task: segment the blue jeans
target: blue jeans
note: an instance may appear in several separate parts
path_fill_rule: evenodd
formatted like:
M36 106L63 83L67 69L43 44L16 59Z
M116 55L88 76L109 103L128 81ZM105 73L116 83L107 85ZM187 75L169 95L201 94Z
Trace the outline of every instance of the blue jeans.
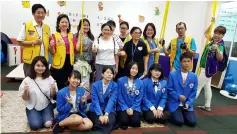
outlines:
M196 117L194 111L188 111L184 109L182 108L184 107L178 107L178 109L172 113L171 112L171 116L172 120L171 118L172 123L174 123L176 125L180 126L184 124L188 125L189 126L195 126L196 124Z
M26 112L27 118L29 122L29 127L30 125L31 130L36 130L44 127L45 122L48 121L53 121L54 115L53 110L53 106L51 104L47 104L49 105L44 109L40 111L38 111L34 108L31 110L30 110L26 108Z

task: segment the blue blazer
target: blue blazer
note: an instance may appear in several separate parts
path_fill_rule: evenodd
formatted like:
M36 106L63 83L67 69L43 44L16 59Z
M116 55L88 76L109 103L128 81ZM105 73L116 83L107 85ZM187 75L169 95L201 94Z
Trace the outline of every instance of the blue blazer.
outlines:
M179 106L180 103L179 98L180 95L184 95L186 98L186 99L183 104L188 104L189 106L188 111L193 111L193 105L196 95L198 83L198 79L196 74L190 71L189 70L187 77L186 82L187 83L183 84L182 74L181 76L181 70L177 70L170 73L168 80L167 88L168 92L168 105L167 105L170 112L174 112Z
M156 109L158 107L162 107L164 110L166 105L167 99L167 95L166 84L167 84L166 80L161 80L159 81L159 85L157 93L155 93L155 90L153 86L153 82L151 78L147 78L143 80L144 86L144 91L143 102L141 106L142 110L145 111L150 110L150 109L153 105Z
M117 111L124 111L128 109L128 108L132 108L132 109L137 111L139 112L141 111L141 107L140 107L143 95L143 91L144 87L142 80L138 79L134 79L134 85L132 89L128 88L128 77L127 76L119 78L117 84L118 82L118 100Z
M103 112L108 112L106 113L115 112L115 107L117 99L117 84L113 81L111 80L104 94L103 93L103 85L102 80L101 80L94 82L92 85L92 100L89 111L91 112L95 112L98 116L101 115L103 115Z
M70 95L69 87L66 87L62 89L57 92L57 100L56 107L58 112L58 116L56 118L56 122L59 122L63 120L69 116L70 114L71 109L73 108L72 105L71 105L67 102L66 98L67 94L69 97ZM86 113L84 111L87 107L87 100L84 104L82 103L78 103L80 98L85 94L85 90L83 88L77 87L76 90L76 104L78 104L77 107L78 112L83 118L86 117Z

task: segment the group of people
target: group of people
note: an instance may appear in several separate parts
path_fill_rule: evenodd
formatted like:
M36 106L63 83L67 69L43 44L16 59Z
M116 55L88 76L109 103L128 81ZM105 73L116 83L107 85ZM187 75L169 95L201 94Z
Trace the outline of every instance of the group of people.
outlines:
M26 114L31 129L36 130L43 127L49 127L53 126L54 133L60 133L66 128L83 131L92 129L100 131L104 133L108 133L117 128L127 129L128 126L135 127L140 127L140 116L142 112L145 121L149 123L165 123L167 119L164 114L164 110L168 110L171 114L170 121L177 125L187 124L193 127L196 123L196 119L194 111L194 102L203 87L205 91L205 105L199 107L207 111L211 111L211 99L212 95L211 86L211 77L218 72L218 69L223 60L224 46L223 38L226 32L226 27L220 26L215 28L213 37L211 38L210 43L206 46L202 55L200 64L201 72L199 76L191 72L193 65L192 61L196 50L196 44L194 38L184 35L187 28L185 23L181 22L176 25L176 30L178 37L171 40L167 49L165 46L165 40L156 38L156 29L154 23L148 23L143 31L138 27L132 27L128 34L129 26L128 22L124 21L120 23L120 35L115 34L116 23L111 20L101 26L101 33L96 39L90 30L90 23L88 19L81 19L78 28L78 32L74 34L70 32L71 27L68 15L62 14L57 17L56 28L56 32L51 35L50 27L43 22L47 10L40 4L34 4L32 7L33 21L25 22L17 39L23 49L24 73L26 77L21 84L19 88L19 94L26 102ZM162 51L168 56L170 56L170 74L167 81L163 75L163 70L159 63L159 56ZM89 91L81 87L82 79L85 75L89 75ZM75 62L79 62L86 69L78 71L73 69ZM54 125L54 104L58 112ZM48 62L50 52L52 56L52 63L50 69ZM204 32L207 38L210 27ZM91 103L87 104L88 97L91 97ZM55 104L53 100L57 100ZM212 22L215 21L213 17Z

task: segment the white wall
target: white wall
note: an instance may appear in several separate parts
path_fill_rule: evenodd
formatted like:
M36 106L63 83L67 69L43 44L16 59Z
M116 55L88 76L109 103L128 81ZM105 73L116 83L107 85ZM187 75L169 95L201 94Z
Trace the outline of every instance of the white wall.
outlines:
M103 4L104 10L101 12L98 11L98 2L92 1L85 1L85 14L88 14L91 25L92 32L97 36L100 32L100 28L97 24L97 15L103 15L113 17L118 25L118 15L119 13L122 17L122 19L128 21L130 25L130 27L135 26L139 26L143 30L147 22L152 22L156 25L157 31L157 36L161 35L160 34L160 29L162 24L163 16L165 5L165 1L136 1L138 2L130 1L110 1L104 1ZM203 33L210 19L209 15L211 15L210 9L211 7L211 2L207 2L203 1L199 2L175 2L171 1L170 4L170 8L167 23L165 37L168 43L172 38L177 36L175 29L176 24L181 21L186 22L188 30L187 31L187 35L192 35L195 39L197 44L198 52L199 52L200 47L203 43ZM10 37L17 37L19 31L21 27L23 22L28 20L33 19L31 13L31 9L25 9L21 7L21 1L12 1L8 2L1 2L1 31L5 33ZM81 2L73 1L68 1L66 7L60 7L57 3L57 1L52 1L42 0L38 3L40 3L44 5L46 9L49 9L50 15L48 18L47 16L44 22L50 25L52 32L56 31L55 30L56 20L58 12L64 12L81 13ZM154 16L154 10L157 5L162 13L158 16ZM138 20L138 15L142 15L145 16L145 22L141 24ZM116 33L120 33L117 25ZM76 28L72 28L72 32L76 32ZM35 2L36 1L31 1L31 7Z

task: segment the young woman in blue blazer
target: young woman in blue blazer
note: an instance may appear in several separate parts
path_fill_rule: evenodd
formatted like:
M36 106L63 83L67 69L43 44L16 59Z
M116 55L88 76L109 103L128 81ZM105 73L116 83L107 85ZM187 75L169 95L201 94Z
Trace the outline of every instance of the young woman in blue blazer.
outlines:
M144 118L146 122L151 123L155 123L155 122L159 123L164 124L166 120L164 116L163 111L165 108L167 100L167 95L166 84L167 84L166 80L163 79L163 71L160 65L161 64L152 64L149 70L148 74L148 78L147 78L143 80L144 86L144 91L143 102L141 106L143 113Z
M88 113L88 117L92 120L93 124L93 130L97 130L105 134L110 134L113 129L115 129L116 125L115 126L116 122L115 106L117 99L117 84L112 80L114 77L114 70L113 68L109 66L105 66L102 71L102 78L104 79L97 81L92 84L92 102Z
M58 115L56 119L56 123L53 128L53 132L56 134L63 132L64 128L66 127L73 130L87 130L91 129L93 125L90 119L88 119L84 111L86 109L87 105L87 93L83 88L77 87L80 85L81 77L81 73L75 70L68 76L69 86L62 89L57 93L57 107Z
M127 129L129 125L130 126L135 127L140 127L140 115L141 109L140 105L142 100L143 94L143 88L144 88L142 80L141 80L135 77L138 73L138 63L131 61L128 65L127 69L129 73L127 76L122 77L118 79L118 103L117 107L118 121L118 126L123 129Z

